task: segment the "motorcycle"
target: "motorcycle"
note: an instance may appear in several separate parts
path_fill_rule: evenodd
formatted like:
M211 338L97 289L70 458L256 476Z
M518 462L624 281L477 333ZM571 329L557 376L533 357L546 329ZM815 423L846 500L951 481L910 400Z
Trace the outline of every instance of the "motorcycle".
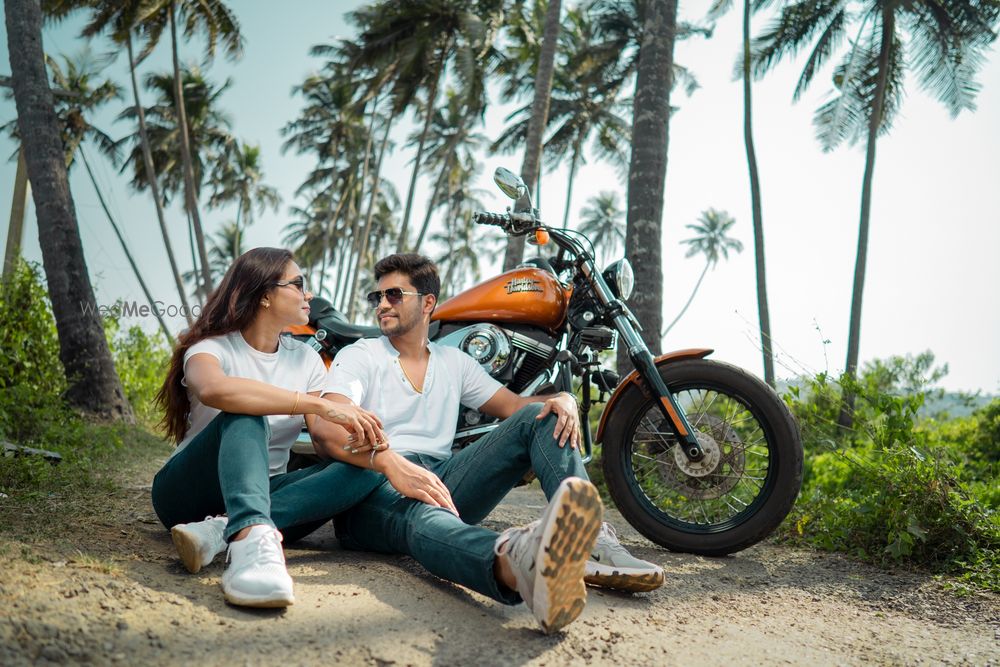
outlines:
M584 462L592 462L595 442L600 444L603 475L614 504L629 523L648 539L670 550L717 556L743 550L768 536L788 514L801 488L803 454L799 430L787 407L768 385L734 365L704 359L714 351L706 348L680 350L653 357L640 334L642 327L625 303L633 291L634 275L627 259L619 259L600 272L591 242L580 233L543 224L523 182L515 173L499 167L493 180L515 204L504 213L475 212L475 223L496 226L510 236L526 236L535 244L556 246L553 258L534 257L517 268L489 279L439 304L432 316L430 340L462 349L511 390L523 396L579 390ZM328 363L341 347L362 338L380 336L379 328L354 325L322 299L314 297L309 325L291 331L323 354ZM462 408L454 445L458 449L498 427L497 421L475 409ZM605 367L600 355L614 349L623 344L635 369L624 378ZM292 456L313 453L307 432L294 447ZM600 403L605 404L594 435L589 414Z

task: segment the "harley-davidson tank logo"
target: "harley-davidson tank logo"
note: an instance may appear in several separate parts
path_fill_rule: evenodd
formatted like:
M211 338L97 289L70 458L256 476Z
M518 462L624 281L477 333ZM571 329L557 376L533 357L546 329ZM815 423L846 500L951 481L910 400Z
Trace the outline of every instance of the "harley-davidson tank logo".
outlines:
M511 294L525 292L541 292L545 291L539 286L540 281L527 278L513 278L505 284L506 293Z

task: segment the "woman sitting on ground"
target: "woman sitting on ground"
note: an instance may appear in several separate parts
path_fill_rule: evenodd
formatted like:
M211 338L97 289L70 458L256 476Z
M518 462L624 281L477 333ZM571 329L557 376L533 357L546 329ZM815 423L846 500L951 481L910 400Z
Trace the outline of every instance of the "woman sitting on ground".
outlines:
M165 410L164 424L179 446L154 478L151 497L157 516L170 531L184 566L194 574L228 546L228 566L221 579L226 601L245 606L282 607L294 603L293 586L285 566L280 529L290 538L303 536L363 499L380 484L381 476L369 470L370 452L387 447L379 419L364 409L320 399L327 371L316 350L281 333L287 326L307 323L311 296L290 251L273 248L256 248L237 258L191 328L180 336L158 401ZM304 422L309 428L318 417L340 425L351 432L352 449L333 454L345 462L329 461L286 473L290 449Z

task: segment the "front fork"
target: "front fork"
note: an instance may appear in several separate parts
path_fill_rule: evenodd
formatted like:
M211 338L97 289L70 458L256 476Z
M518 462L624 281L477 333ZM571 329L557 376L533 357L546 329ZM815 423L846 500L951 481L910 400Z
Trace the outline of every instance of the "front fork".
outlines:
M624 313L620 313L614 318L624 342L628 347L629 357L652 396L659 399L656 405L682 446L685 456L691 461L699 461L704 458L704 453L682 407L677 402L657 370L654 359L647 346Z

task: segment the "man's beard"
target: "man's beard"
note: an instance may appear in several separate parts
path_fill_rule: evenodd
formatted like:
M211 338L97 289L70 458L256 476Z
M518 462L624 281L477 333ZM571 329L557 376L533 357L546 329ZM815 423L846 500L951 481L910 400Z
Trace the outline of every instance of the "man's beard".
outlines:
M379 327L383 335L390 336L396 336L403 335L414 329L420 321L416 318L405 323L401 315L397 315L394 320L390 319L384 320L380 318Z

